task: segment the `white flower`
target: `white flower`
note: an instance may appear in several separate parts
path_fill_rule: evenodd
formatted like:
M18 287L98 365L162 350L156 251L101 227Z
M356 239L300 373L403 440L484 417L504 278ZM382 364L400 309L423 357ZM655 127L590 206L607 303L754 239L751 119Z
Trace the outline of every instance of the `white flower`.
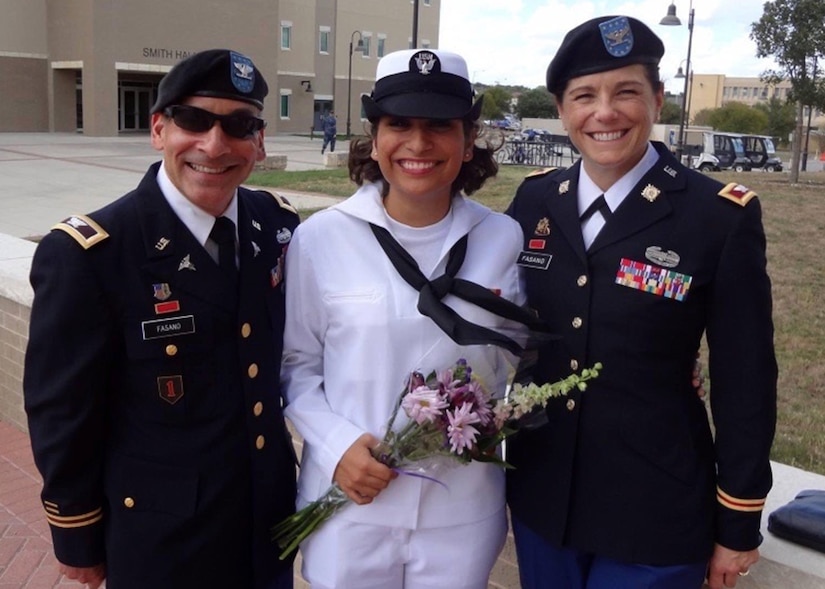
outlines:
M438 391L429 388L425 386L421 386L406 394L402 401L402 406L407 415L413 420L420 424L432 422L437 418L442 415L442 410L449 405L441 396Z

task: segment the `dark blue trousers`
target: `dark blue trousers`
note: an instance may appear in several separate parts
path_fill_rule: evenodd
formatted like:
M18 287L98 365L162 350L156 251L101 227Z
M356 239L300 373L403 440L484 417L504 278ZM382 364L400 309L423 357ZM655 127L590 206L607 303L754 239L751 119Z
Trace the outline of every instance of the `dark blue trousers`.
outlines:
M661 567L623 563L572 549L555 547L523 524L514 518L512 522L522 589L700 589L706 574L707 562L684 565Z

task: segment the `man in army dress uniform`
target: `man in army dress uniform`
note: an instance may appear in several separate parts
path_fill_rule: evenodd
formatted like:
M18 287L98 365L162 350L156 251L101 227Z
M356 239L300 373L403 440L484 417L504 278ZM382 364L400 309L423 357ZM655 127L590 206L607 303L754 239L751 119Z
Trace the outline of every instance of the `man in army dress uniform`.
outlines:
M66 219L41 241L34 258L30 280L35 291L24 379L25 402L36 463L44 479L42 498L61 569L68 577L97 588L105 578L109 589L223 588L285 589L292 586L291 561L280 562L270 538L270 527L294 511L295 459L282 414L279 375L284 317L283 269L285 252L298 219L295 209L276 195L238 187L264 155L262 110L268 84L248 56L224 49L199 52L178 63L162 80L151 116L151 144L163 154L163 161L152 166L136 189L99 211Z
M533 375L537 382L552 381L599 361L604 368L588 388L548 406L549 424L508 440L508 496L524 589L699 589L707 573L710 588L732 587L758 558L760 516L771 482L769 455L775 425L777 368L774 354L770 283L766 270L765 241L759 201L753 192L735 183L726 186L679 163L662 143L648 141L664 100L657 66L665 48L653 32L636 18L605 16L588 21L569 32L548 68L546 85L556 98L563 124L583 157L572 168L537 174L524 181L508 211L522 226L526 241L519 263L525 269L528 303L563 339L542 354ZM709 348L710 400L715 436L711 432L705 407L690 384L695 355L704 334Z

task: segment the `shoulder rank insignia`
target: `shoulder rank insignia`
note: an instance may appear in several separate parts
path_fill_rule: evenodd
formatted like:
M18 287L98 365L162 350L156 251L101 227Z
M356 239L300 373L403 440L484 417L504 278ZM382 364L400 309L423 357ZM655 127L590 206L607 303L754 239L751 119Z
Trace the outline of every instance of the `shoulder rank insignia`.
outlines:
M561 169L558 167L548 167L535 170L526 175L525 178L537 177L545 175L556 170Z
M744 207L753 197L757 196L756 193L743 185L732 182L726 185L718 194L720 196Z
M298 211L282 196L277 193L273 192L272 195L278 203L281 208L289 211L297 215Z
M106 239L110 236L104 229L88 216L82 215L73 215L53 226L51 230L60 230L67 233L85 249L88 249L97 243Z

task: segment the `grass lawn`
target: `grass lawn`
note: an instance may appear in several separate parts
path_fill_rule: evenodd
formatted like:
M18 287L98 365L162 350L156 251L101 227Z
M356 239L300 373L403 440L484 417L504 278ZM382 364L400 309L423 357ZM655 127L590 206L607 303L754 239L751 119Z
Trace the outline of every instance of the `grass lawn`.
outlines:
M773 285L776 353L779 365L779 415L773 457L777 461L825 475L825 340L825 299L825 267L822 257L825 253L825 172L801 173L799 184L789 185L787 173L715 173L722 182L736 181L745 184L760 195L768 244L768 263ZM248 180L250 184L341 196L352 194L354 187L344 169L326 171L256 173ZM504 210L520 182L532 169L518 166L503 166L498 176L473 196L495 210Z

